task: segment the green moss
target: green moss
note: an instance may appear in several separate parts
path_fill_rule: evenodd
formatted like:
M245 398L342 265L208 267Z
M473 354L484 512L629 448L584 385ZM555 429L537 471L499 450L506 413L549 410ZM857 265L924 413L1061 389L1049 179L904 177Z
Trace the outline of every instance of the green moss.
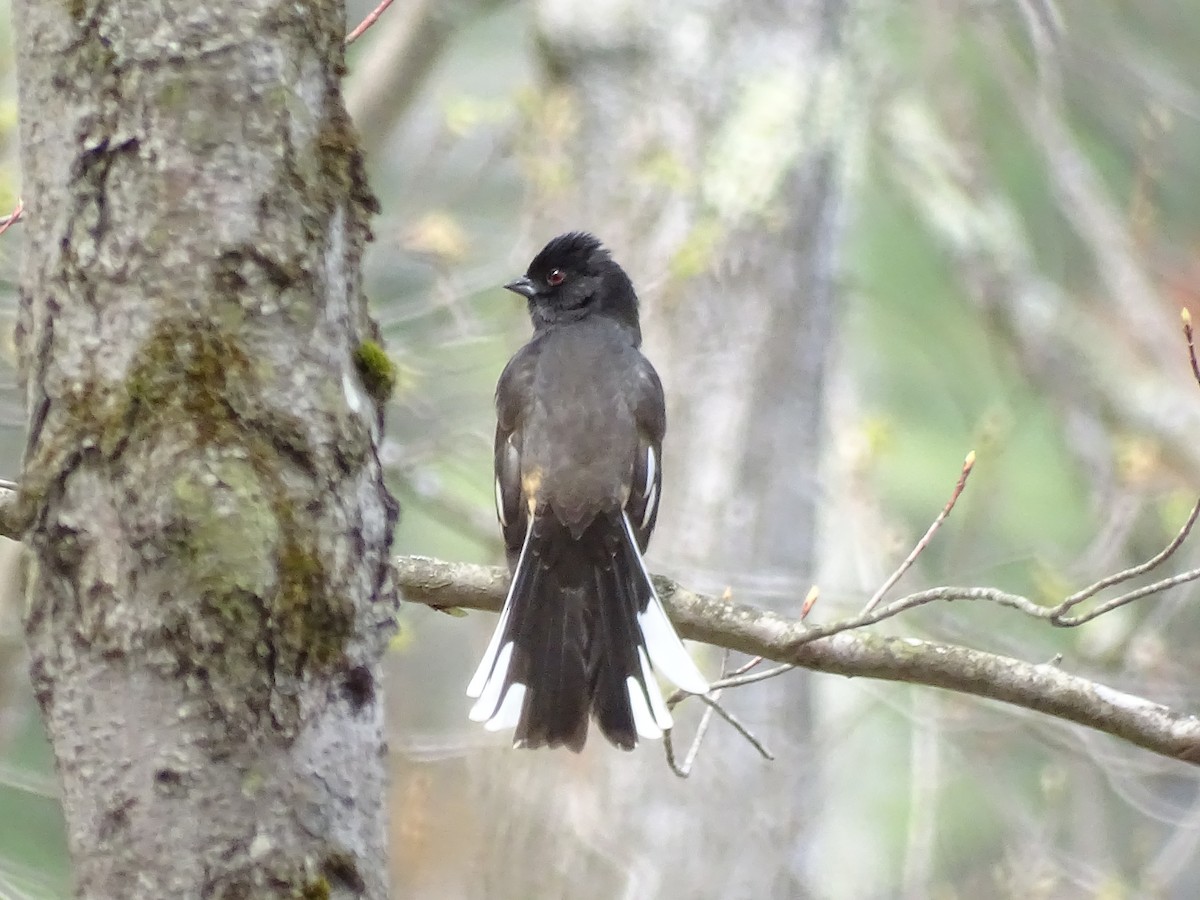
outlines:
M356 130L350 117L342 105L339 97L332 97L329 107L331 111L316 136L315 147L319 170L317 184L332 192L330 199L335 204L347 196L357 203L365 213L378 213L380 209L378 200L369 189L364 158Z
M86 7L86 0L67 0L67 10L72 20L77 24L81 24L87 12Z
M42 429L22 487L22 510L35 517L64 485L61 473L78 467L77 458L90 455L100 467L147 469L167 473L163 527L144 537L156 543L152 550L176 561L165 574L189 582L178 586L181 602L168 601L156 636L164 665L191 678L214 706L213 714L234 728L251 727L267 714L281 734L294 734L298 724L295 694L279 687L345 666L345 650L356 624L354 607L326 570L327 547L320 542L320 511L305 505L310 493L290 484L282 472L319 471L307 423L258 399L263 385L273 377L247 349L239 328L221 320L193 318L160 322L143 341L123 383L114 387L82 380L59 395L54 415ZM359 465L371 446L368 427L359 416L346 414L357 430L349 433L354 459L335 457L336 465ZM79 554L67 539L54 542L61 569L79 565Z
M380 344L372 340L366 340L355 350L354 357L355 365L367 391L377 402L383 404L390 398L395 388L397 377L397 368Z
M309 664L324 668L340 660L353 628L353 615L348 603L331 593L318 549L308 535L310 525L297 521L294 499L278 476L280 435L289 435L287 453L303 457L303 429L269 416L270 429L250 413L260 374L235 334L205 321L163 322L145 344L127 379L128 411L121 421L133 441L146 432L193 430L201 446L214 450L195 470L180 474L172 486L179 535L174 540L231 642L244 648L238 656L253 665L261 641L272 641L276 668L290 674Z
M94 382L86 381L69 386L58 400L71 420L94 423L80 438L79 432L39 427L33 450L22 471L21 488L17 497L16 519L27 528L40 513L50 494L62 488L61 473L71 465L69 461L98 446L104 451L103 436L108 433L115 436L124 432L111 427L114 418L118 425L124 417L125 402L114 402L95 387Z
M331 896L331 887L327 879L323 877L318 877L309 881L301 887L296 896L301 900L328 900Z
M258 472L248 460L233 457L223 457L203 466L190 468L178 476L172 486L176 517L186 524L186 531L179 540L191 561L190 569L205 592L218 596L247 593L259 595L266 591L275 576L271 562L280 541L279 521Z
M163 320L146 342L130 369L126 384L135 431L139 428L157 429L168 424L194 429L201 445L236 443L239 436L233 424L246 395L246 381L252 377L250 359L238 340L231 334L204 320Z
M284 543L278 562L280 582L275 607L275 616L280 632L281 650L298 660L302 659L322 670L342 659L345 645L353 630L353 613L348 603L331 594L324 568L318 555L293 537Z
M333 885L327 874L314 872L313 860L306 855L301 861L271 843L257 839L245 849L249 852L233 871L226 871L206 888L205 896L220 900L252 900L265 897L277 898L286 897L295 900L329 900L333 895Z
M327 879L357 894L365 893L366 887L364 879L359 871L355 857L348 852L334 852L326 856L322 864L322 870Z

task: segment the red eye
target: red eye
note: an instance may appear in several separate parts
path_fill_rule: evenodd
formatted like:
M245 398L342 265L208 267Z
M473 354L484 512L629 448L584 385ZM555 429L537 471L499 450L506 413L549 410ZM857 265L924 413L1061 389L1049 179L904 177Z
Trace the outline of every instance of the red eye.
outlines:
M559 269L553 269L549 274L547 279L549 286L557 286L562 284L565 278L565 275L563 271Z

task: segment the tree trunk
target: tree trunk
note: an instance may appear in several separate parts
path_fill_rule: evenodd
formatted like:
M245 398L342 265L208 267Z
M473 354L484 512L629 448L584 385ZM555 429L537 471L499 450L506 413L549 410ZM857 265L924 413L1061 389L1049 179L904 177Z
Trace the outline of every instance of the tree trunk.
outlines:
M335 2L246 2L139 4L18 0L15 8L27 229L17 338L30 413L29 445L21 487L31 565L27 627L34 682L56 756L80 897L385 897L382 735L377 669L395 607L388 553L397 508L384 487L376 449L391 371L360 291L359 265L372 206L355 137L341 100L343 9Z
M594 229L631 274L643 300L647 353L663 376L669 400L662 518L649 557L693 586L734 589L737 599L770 604L784 597L793 616L814 576L814 533L827 357L833 334L836 261L842 213L841 91L847 83L843 0L802 3L737 0L682 6L660 0L635 5L544 0L538 6L537 33L550 78L524 132L535 193L531 250L561 229ZM456 881L462 896L679 897L802 897L808 890L806 852L818 811L814 789L821 766L809 751L810 714L805 679L798 675L755 686L724 698L780 756L775 764L764 763L747 742L717 721L688 782L672 776L657 745L646 741L632 756L607 749L595 734L581 760L566 754L490 752L474 762L475 807L489 823L477 829L487 848ZM686 750L700 704L689 700L675 738L680 755ZM773 596L760 586L783 581L787 589ZM706 667L714 675L719 661L709 654Z

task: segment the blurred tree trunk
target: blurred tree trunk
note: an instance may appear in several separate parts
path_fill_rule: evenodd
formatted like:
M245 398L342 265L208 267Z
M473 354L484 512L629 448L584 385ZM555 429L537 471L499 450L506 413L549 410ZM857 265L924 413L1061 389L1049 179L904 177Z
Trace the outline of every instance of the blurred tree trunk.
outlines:
M360 153L341 98L343 10L336 2L169 2L149 14L143 3L18 0L15 12L27 229L17 338L31 419L22 498L33 556L26 627L35 686L56 756L79 895L93 898L386 896L381 717L376 672L394 608L388 553L396 507L384 487L376 447L390 373L360 291L359 264L374 202L363 179Z
M648 353L662 374L670 401L663 513L650 557L699 587L732 587L738 599L783 604L794 615L812 578L825 377L833 330L837 256L843 202L840 93L846 85L845 3L724 0L703 4L599 4L577 0L543 0L537 8L537 34L549 80L525 127L523 152L534 182L529 249L567 227L595 230L633 277L643 299ZM727 701L780 756L774 764L762 761L748 743L717 721L689 781L674 778L657 743L646 742L631 756L609 749L595 733L582 759L565 754L492 752L478 755L472 767L481 851L444 892L460 896L597 898L803 896L818 763L809 753L810 712L805 681L799 674L745 690ZM701 705L693 701L679 712L678 749L685 752ZM757 592L764 581L788 585L779 597ZM715 654L705 665L715 675Z

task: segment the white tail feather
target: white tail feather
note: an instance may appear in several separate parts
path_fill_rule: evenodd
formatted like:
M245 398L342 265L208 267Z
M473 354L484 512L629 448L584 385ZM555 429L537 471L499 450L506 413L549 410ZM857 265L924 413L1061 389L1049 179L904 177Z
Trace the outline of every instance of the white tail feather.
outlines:
M504 685L515 644L510 640L502 648L497 658L496 665L492 673L488 678L476 702L472 707L469 713L469 718L473 721L481 722L491 719L495 714L501 698L500 694Z
M503 700L496 712L486 723L484 727L489 731L498 731L510 728L515 728L519 721L526 691L526 685L515 681L507 691Z
M652 671L644 647L638 646L638 653L642 674L650 700L651 710L658 725L662 730L669 730L673 725L673 720L662 696L657 680Z
M646 610L637 616L643 645L638 647L641 681L634 675L626 677L626 686L637 735L645 739L658 739L674 722L661 694L655 671L689 693L708 693L709 685L676 633L658 597L640 554L628 514L622 514L623 526L644 577L652 590ZM513 601L513 589L511 585L498 623L482 659L467 688L467 695L477 699L469 714L473 721L484 722L486 730L495 731L515 727L519 721L527 690L526 684L515 682L504 691L515 647L512 640L504 641ZM515 572L520 572L528 550L532 528L530 521ZM656 463L652 451L647 463L652 469ZM651 487L649 500L653 502L656 485Z
M709 692L709 684L698 668L675 631L662 605L641 555L636 552L637 545L628 515L623 512L622 517L627 536L633 547L643 574L651 589L651 597L646 610L638 614L638 622L649 659L654 669L680 688L690 693L703 694Z
M514 574L513 582L510 586L498 623L486 650L467 688L466 693L468 697L479 698L483 692L496 667L497 656L510 614L516 580L516 572L520 572L529 545L532 528L532 518L530 520ZM501 683L506 672L499 673Z
M645 485L642 493L646 496L650 495L655 482L656 468L656 456L653 446L647 446L647 465L646 470Z
M509 526L504 511L504 504L500 480L498 476L494 480L494 485L495 501L498 519L503 527Z
M647 702L646 696L641 685L635 677L629 675L626 679L626 686L636 730L639 737L647 739L657 739L662 737L662 731L651 712ZM649 691L657 691L657 686L652 683L646 686Z
M642 518L641 525L643 529L647 527L656 510L657 500L657 485L653 485L646 497L645 508Z

